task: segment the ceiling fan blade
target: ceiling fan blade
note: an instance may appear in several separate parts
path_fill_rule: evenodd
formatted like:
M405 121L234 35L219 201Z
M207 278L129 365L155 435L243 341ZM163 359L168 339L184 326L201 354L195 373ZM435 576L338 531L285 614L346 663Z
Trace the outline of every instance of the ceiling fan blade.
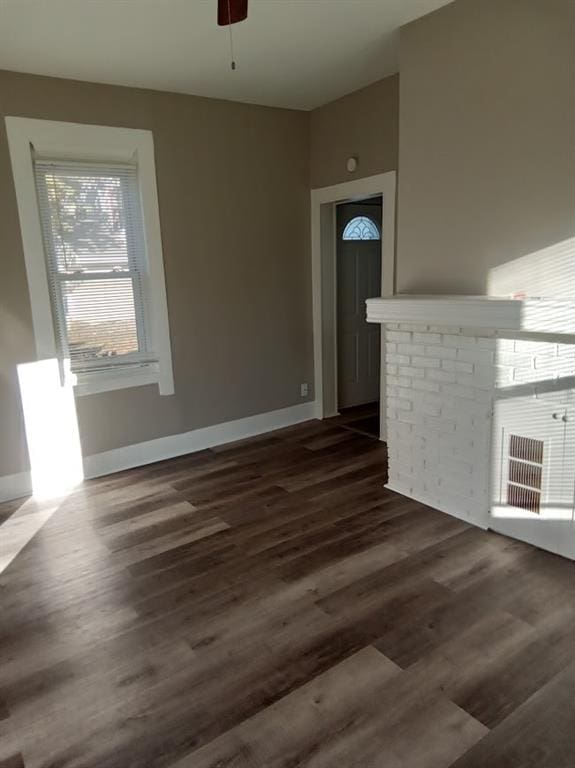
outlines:
M248 4L248 0L218 0L218 15L217 22L219 26L224 26L242 21L247 18Z

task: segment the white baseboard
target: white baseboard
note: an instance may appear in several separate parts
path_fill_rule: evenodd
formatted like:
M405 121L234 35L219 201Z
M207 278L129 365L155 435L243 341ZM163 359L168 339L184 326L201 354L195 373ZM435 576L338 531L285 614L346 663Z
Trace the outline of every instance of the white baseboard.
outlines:
M313 401L289 407L179 434L164 437L84 457L84 472L86 478L93 478L156 462L254 436L317 418L317 404ZM12 475L0 477L0 502L14 499L31 494L31 479L29 471Z
M29 495L31 492L31 479L30 472L23 472L15 474L0 476L0 502L8 501Z
M241 419L127 446L86 457L84 461L85 478L93 478L179 456L257 435L309 420L315 418L315 403L307 402L302 404Z
M461 513L459 510L437 502L432 502L424 497L412 492L411 489L402 487L398 484L388 483L384 486L390 490L437 510L450 515L470 524L481 528L487 531L488 525L486 520L469 516Z

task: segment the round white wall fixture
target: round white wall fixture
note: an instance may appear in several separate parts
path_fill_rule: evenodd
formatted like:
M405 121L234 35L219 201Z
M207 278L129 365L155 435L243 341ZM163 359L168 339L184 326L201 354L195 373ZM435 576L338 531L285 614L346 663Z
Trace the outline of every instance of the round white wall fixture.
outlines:
M348 172L352 173L356 171L358 166L358 161L357 157L351 156L353 157L348 158L346 163L346 167Z

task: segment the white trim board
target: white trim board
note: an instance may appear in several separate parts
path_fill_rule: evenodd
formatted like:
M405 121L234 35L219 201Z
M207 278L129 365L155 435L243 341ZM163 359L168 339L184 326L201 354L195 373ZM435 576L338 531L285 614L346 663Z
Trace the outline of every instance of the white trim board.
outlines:
M43 157L85 161L134 162L137 168L147 267L143 276L149 308L150 334L154 353L157 357L158 369L153 379L159 385L160 395L172 395L174 391L168 310L165 283L154 152L153 133L148 130L72 123L7 116L5 121L17 203L38 360L56 358L58 354L35 181L32 148ZM81 374L85 381L79 389L78 395L122 388L122 372L110 370L106 376ZM129 386L149 384L151 369L142 369L142 377L129 372Z
M317 418L327 418L337 413L336 371L337 359L335 354L335 365L325 369L324 359L327 348L335 349L336 318L326 318L330 303L335 307L335 251L336 247L335 226L335 206L339 203L356 201L381 195L383 200L382 211L382 296L393 296L395 289L395 243L396 171L391 171L384 173L331 186L311 190L311 247L312 271L314 366L315 401L317 405ZM382 419L381 437L384 437L384 419L385 409L381 409ZM332 263L332 276L327 275L325 267L327 263ZM384 402L383 380L381 398ZM382 365L382 377L386 374Z
M314 419L316 411L316 403L312 401L293 406L191 431L159 438L84 457L84 468L86 480L195 452L219 445L255 436ZM29 471L0 477L0 502L16 499L31 494L31 479Z
M156 462L254 436L313 419L315 414L315 402L307 402L298 405L187 432L168 436L104 452L86 457L84 462L86 478L92 478Z
M20 498L31 494L32 485L30 471L10 475L0 476L0 503Z
M575 331L575 301L566 299L511 299L503 297L479 296L456 296L400 294L392 297L375 298L367 300L367 318L369 322L416 324L482 328L505 332L516 331L533 334L540 333L573 335Z

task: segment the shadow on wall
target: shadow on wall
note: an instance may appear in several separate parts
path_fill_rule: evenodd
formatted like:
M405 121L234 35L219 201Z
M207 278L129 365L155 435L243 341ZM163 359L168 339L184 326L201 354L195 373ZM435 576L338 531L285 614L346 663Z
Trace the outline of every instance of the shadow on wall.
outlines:
M487 281L487 294L493 296L534 297L575 299L575 236L490 269Z
M35 345L30 318L26 316L25 305L6 282L0 282L0 401L2 440L0 447L0 475L4 476L13 474L26 467L28 462L28 457L22 420L17 372L17 362L25 359L32 360L35 356ZM12 302L18 302L18 307L11 307Z

